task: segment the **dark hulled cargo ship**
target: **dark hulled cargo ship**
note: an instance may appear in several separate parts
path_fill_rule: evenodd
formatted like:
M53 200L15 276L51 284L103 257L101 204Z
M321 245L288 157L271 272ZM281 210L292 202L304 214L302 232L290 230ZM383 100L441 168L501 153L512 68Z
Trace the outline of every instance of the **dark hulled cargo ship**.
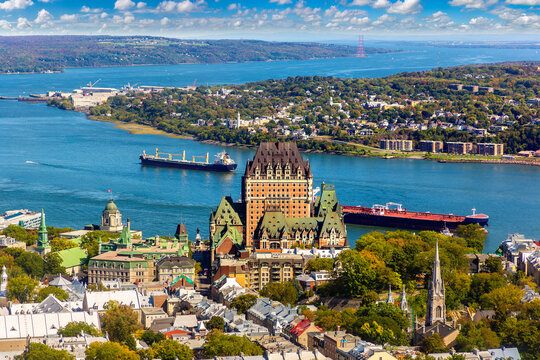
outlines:
M350 206L343 206L344 222L350 224L356 224L372 226L388 227L419 230L425 230L442 231L446 229L454 230L460 225L473 224L477 224L483 227L488 225L489 217L484 214L477 214L473 208L473 214L466 216L461 216L449 214L436 214L428 212L421 212L409 211L403 208L401 204L391 203L384 205L375 205L372 207Z
M156 150L155 155L149 155L144 151L139 157L142 165L187 169L222 172L229 172L233 171L237 168L237 164L230 158L228 154L224 151L216 155L216 159L211 164L209 161L209 155L207 152L206 156L193 156L191 161L185 159L185 150L181 154L159 153L157 147ZM195 159L200 157L205 158L205 161L196 161ZM174 156L180 156L183 158L174 158ZM161 157L158 155L166 155L166 157Z

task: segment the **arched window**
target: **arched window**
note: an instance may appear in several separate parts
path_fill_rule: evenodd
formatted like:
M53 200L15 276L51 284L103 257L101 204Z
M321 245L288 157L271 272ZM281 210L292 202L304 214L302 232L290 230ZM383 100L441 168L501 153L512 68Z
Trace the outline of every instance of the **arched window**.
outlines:
M278 249L280 248L280 244L278 243L272 242L274 243L270 243L270 249Z
M441 306L438 306L436 309L436 317L439 318L442 316L442 310Z

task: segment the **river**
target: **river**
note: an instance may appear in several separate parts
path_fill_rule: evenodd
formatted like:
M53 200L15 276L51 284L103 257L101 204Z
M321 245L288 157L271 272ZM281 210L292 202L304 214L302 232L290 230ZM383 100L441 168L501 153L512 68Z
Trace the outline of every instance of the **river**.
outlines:
M208 221L210 209L217 206L222 195L229 195L236 199L240 197L241 178L246 160L254 155L254 150L233 148L226 149L239 165L238 171L228 174L144 167L138 163L138 154L144 149L151 152L155 146L166 152L179 152L184 149L188 155L216 154L223 147L156 135L132 135L107 123L88 120L83 114L51 108L43 104L32 104L0 100L0 212L15 208L45 209L48 225L80 228L86 224L99 223L101 212L110 196L114 198L125 219L129 217L133 228L143 230L144 236L173 234L178 221L185 221L191 240L195 235L195 229L199 227L204 237L208 236ZM444 164L420 160L359 158L319 154L304 154L311 161L316 187L322 182L335 184L341 204L367 205L397 202L412 210L470 215L472 207L491 216L486 251L493 251L508 233L520 232L535 238L540 237L540 223L536 217L540 212L539 167L473 164ZM147 85L180 86L191 85L196 78L198 84L238 83L300 75L325 75L343 77L375 77L406 71L424 70L439 66L518 60L540 60L537 50L431 48L415 46L406 52L358 58L233 64L120 67L84 69L68 69L62 74L0 75L0 95L13 96L56 90L69 91L101 78L99 86L119 87L129 82ZM348 226L350 243L373 228Z

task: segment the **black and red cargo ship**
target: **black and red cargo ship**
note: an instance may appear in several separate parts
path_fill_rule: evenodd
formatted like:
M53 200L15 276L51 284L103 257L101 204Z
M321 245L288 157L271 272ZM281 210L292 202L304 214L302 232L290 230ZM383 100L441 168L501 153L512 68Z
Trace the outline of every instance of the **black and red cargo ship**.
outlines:
M477 224L483 227L488 225L489 216L482 214L476 214L476 209L473 209L473 213L468 216L462 216L450 214L438 214L427 212L423 212L409 211L403 208L401 204L393 203L388 203L385 205L373 205L372 207L352 206L343 206L344 222L350 224L356 224L372 226L388 227L409 229L442 231L446 229L454 230L460 225L473 224Z

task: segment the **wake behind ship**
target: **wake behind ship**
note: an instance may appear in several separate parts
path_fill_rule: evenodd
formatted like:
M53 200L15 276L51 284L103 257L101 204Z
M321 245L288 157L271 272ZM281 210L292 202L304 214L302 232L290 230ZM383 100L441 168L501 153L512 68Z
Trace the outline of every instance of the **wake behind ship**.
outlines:
M149 155L144 151L139 157L142 165L188 169L222 172L229 172L233 171L237 168L237 164L229 156L225 151L215 155L216 158L213 163L209 163L209 155L207 152L205 156L193 156L191 161L185 159L185 150L182 154L160 153L156 147L155 155ZM196 161L196 158L201 158L205 158L205 161ZM180 156L183 158L174 158L174 156ZM166 157L161 157L158 155L166 155Z

